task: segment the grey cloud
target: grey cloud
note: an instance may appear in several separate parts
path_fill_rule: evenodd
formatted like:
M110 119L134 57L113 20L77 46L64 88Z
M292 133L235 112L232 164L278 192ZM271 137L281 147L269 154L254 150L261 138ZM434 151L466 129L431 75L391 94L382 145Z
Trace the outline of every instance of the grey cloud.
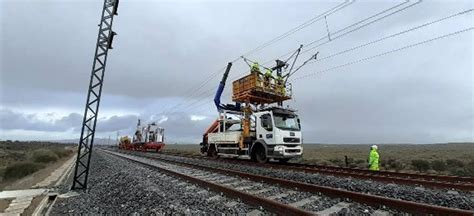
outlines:
M173 112L172 113L149 115L131 115L117 116L115 115L108 117L99 118L96 132L102 136L113 135L118 131L123 135L132 136L136 127L137 119L141 119L143 125L153 122L157 122L162 127L166 130L165 135L168 141L173 143L176 142L198 142L201 138L202 133L212 120L208 118L200 121L192 120L188 114ZM60 132L71 131L78 136L80 132L82 120L82 115L76 113L72 113L68 115L52 121L38 119L38 114L27 114L15 112L7 109L0 109L0 130L7 131L14 130ZM54 116L54 113L45 114L47 115Z
M11 130L18 129L36 131L49 131L53 132L56 131L60 131L75 130L79 126L82 119L82 116L76 113L72 113L57 120L51 121L46 121L38 120L36 114L24 114L16 112L6 109L0 109L0 129L5 130Z
M134 115L116 116L115 115L107 118L101 118L98 120L97 127L97 131L102 132L114 132L122 130L129 130L134 127L134 125L138 117Z
M216 115L212 102L212 96L222 73L216 71L238 56L337 4L331 1L223 2L178 3L167 1L122 1L113 27L118 34L109 55L99 116L98 133L109 134L119 129L123 135L133 133L137 117L146 121L159 120L160 116L167 116L168 120L162 123L170 141L197 142L205 129ZM384 57L293 82L295 99L286 103L301 111L305 142L417 142L472 141L474 128L472 32ZM1 2L0 93L2 130L18 129L44 131L63 131L72 128L77 134L83 112L101 4L96 1L20 1L9 0ZM472 1L442 2L425 2L367 28L331 42L317 49L322 57L401 30L472 7ZM455 30L473 24L472 14L430 28L304 67L295 77L328 68ZM299 44L312 41L327 34L324 22L319 22L248 57L263 62L297 48ZM328 17L329 29L334 31L393 5L398 2L357 2L345 10ZM55 121L37 121L35 115L24 115L21 110L47 110L63 109L71 115ZM231 91L231 80L249 68L241 61L236 61L233 66L225 94ZM206 115L207 119L200 121L190 121L189 114ZM208 76L211 80L198 90L185 91L203 82ZM184 107L191 102L198 102L194 107ZM221 101L231 103L228 96ZM177 104L184 105L170 109ZM300 60L307 58L304 54Z

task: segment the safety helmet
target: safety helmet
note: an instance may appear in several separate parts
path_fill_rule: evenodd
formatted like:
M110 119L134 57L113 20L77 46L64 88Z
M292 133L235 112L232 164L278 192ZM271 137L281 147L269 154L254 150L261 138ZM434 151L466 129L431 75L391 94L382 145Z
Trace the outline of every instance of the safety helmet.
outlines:
M371 149L377 150L378 149L377 145L373 145L372 144Z

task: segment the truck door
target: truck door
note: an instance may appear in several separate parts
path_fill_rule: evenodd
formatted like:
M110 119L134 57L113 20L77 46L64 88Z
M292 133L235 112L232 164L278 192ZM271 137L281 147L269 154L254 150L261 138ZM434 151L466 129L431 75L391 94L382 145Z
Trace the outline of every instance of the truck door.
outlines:
M260 116L260 124L257 124L257 135L258 139L262 139L268 144L273 144L274 142L273 131L273 127L272 118L271 114L267 113Z

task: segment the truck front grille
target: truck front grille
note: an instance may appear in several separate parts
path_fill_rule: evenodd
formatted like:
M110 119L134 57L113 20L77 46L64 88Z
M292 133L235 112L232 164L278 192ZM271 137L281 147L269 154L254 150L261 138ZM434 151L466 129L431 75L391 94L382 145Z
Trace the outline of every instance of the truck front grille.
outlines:
M300 149L286 149L285 152L288 153L299 153L300 151Z
M283 137L283 141L286 143L298 143L300 142L300 138L289 137L285 137L284 139Z

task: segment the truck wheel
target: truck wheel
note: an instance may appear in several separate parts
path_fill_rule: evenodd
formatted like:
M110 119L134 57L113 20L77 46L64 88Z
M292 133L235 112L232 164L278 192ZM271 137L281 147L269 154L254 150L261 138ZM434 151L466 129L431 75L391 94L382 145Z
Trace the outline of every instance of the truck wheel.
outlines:
M269 160L268 159L266 156L265 148L261 146L259 146L255 151L255 155L254 157L256 162L261 163L265 163Z
M216 145L212 145L208 148L207 152L207 156L213 158L213 159L217 159L218 157L217 152L215 146Z

